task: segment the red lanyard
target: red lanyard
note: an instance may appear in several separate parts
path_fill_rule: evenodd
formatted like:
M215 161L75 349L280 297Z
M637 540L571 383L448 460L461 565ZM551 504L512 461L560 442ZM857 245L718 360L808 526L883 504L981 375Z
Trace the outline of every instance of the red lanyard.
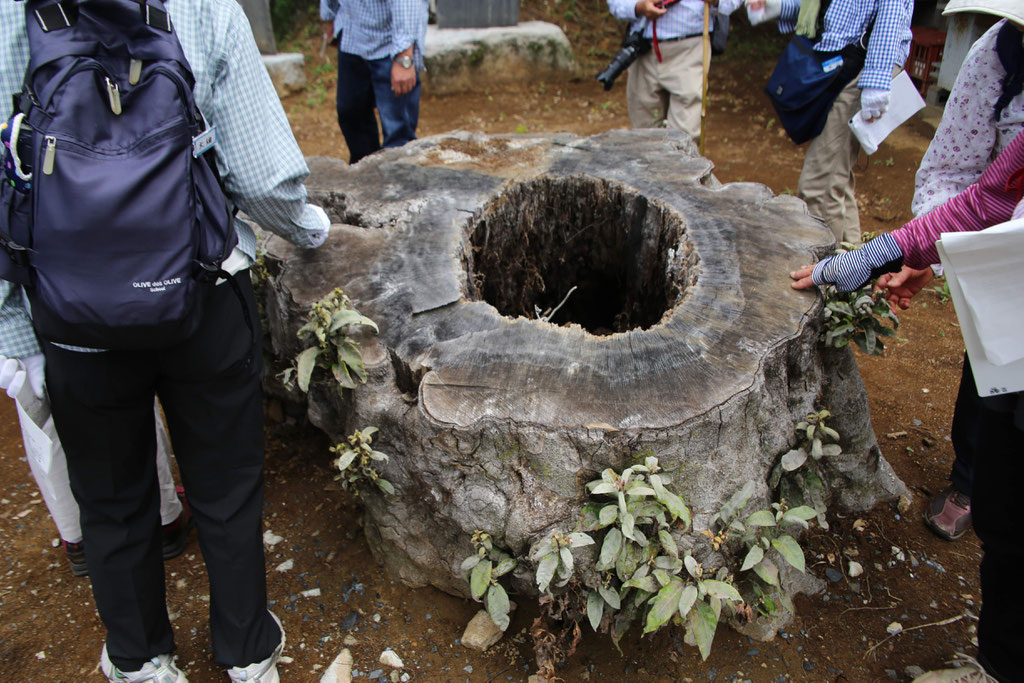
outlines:
M657 36L657 32L656 28L657 24L657 19L652 20L652 38L653 48L658 62L661 63L663 61L659 46L659 42ZM680 1L678 0L662 0L656 4L656 7L663 9Z

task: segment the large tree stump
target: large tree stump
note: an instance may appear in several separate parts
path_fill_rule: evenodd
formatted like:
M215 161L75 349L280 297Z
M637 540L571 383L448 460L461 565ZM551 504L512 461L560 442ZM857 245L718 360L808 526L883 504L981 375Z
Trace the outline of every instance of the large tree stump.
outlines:
M458 565L471 552L470 537L475 528L491 532L496 544L521 555L546 531L573 529L586 496L582 485L608 466L621 471L638 452L655 453L690 507L698 530L746 480L757 481L762 502L768 499L767 472L797 442L793 424L820 406L831 408L845 451L826 467L835 503L860 510L905 491L882 457L871 430L865 393L850 351L824 351L818 343L821 303L816 293L793 291L787 273L831 248L832 234L793 197L774 197L766 187L750 183L720 185L687 137L673 132L652 130L581 138L570 135L486 137L459 133L429 138L368 158L352 168L335 159L312 159L308 188L338 224L324 248L306 253L276 239L268 244L276 265L267 306L275 352L290 359L303 347L295 335L311 303L340 286L360 310L380 324L380 334L362 341L370 380L344 397L326 381L310 388L309 418L338 441L357 427L379 427L379 448L392 456L383 474L398 490L389 500L372 492L365 497L367 537L378 558L404 582L467 594ZM534 318L558 305L573 287L578 287L548 322Z

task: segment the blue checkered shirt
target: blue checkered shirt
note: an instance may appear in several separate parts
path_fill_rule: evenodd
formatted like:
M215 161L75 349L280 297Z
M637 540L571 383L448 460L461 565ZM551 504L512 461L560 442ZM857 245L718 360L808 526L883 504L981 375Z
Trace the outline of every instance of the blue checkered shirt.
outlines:
M705 3L701 0L681 0L667 8L667 13L657 20L657 33L659 40L696 36L703 34L703 15ZM611 14L621 20L631 21L631 31L635 31L647 19L638 19L635 14L636 0L607 0ZM716 10L723 15L729 15L743 4L743 0L720 0ZM648 21L643 34L647 39L653 36L653 26Z
M366 60L391 59L414 44L413 57L417 70L423 70L423 50L428 22L428 0L320 0L320 16L325 21L333 21L335 35L340 35L339 51L358 56Z
M913 0L833 0L825 12L823 33L813 49L821 51L838 51L858 40L870 27L871 33L868 43L865 63L857 82L859 88L890 89L894 66L902 67L908 56L912 37L910 26L913 8ZM778 24L780 32L786 33L794 31L800 4L799 0L783 0Z
M311 205L307 204L303 182L309 172L255 44L247 18L236 0L168 0L167 5L173 24L196 79L195 98L206 119L218 129L217 162L226 188L236 205L261 226L299 245L312 246L325 227ZM6 112L13 94L20 92L29 57L28 42L24 26L24 4L10 0L0 0L0 111ZM0 280L0 354L18 358L40 352L26 308L23 289ZM240 250L250 259L255 258L256 240L252 228L242 221L236 221Z

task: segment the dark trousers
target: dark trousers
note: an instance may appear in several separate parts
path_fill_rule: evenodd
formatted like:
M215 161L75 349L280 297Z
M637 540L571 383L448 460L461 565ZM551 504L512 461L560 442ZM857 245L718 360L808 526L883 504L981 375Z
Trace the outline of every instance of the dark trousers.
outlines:
M1024 537L1018 524L1019 510L1016 506L1020 485L1024 478L1024 433L1014 424L1016 400L1007 397L982 399L978 396L967 359L957 406L959 410L963 399L966 409L973 411L975 426L975 454L972 499L973 526L983 545L981 568L982 605L978 630L979 660L999 681L1022 681L1021 668L1024 659L1024 597L1020 585L1024 563Z
M979 442L982 437L979 420L980 404L966 355L964 355L963 372L954 411L951 430L951 439L955 456L949 479L954 487L959 492L970 495L973 487L974 461Z
M418 124L420 85L418 73L415 89L399 98L391 89L392 59L369 60L339 51L336 105L339 125L350 151L350 164L354 164L363 158L383 148L399 147L416 138L415 130ZM374 113L375 108L379 114L383 140Z
M80 507L89 573L97 608L107 630L107 649L112 662L123 670L137 670L153 656L174 651L173 635L166 609L161 527L155 457L154 393L163 406L186 494L195 520L210 582L210 630L215 661L224 667L243 666L266 659L279 643L280 631L267 610L264 557L261 526L264 446L261 391L262 361L259 340L245 322L241 301L228 283L214 288L198 331L185 342L165 350L80 353L45 344L47 385L57 430L66 452L72 490ZM237 277L252 322L259 320L247 270Z

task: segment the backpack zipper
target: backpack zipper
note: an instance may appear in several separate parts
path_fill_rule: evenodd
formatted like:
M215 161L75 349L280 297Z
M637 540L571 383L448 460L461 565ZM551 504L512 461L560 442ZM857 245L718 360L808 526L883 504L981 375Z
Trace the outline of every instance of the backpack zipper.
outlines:
M117 83L112 81L109 77L105 77L108 98L111 110L116 115L120 115L122 111L119 89Z
M142 60L136 59L130 59L129 82L132 85L137 85L141 77L141 73L143 64Z
M48 135L44 138L46 144L43 163L43 173L46 175L52 175L54 170L56 146L56 136Z
M96 71L105 79L108 84L112 83L109 73L104 69L102 65L95 61L83 61L67 72L56 85L50 88L50 93L45 104L44 108L48 110L52 102L53 95L73 76L85 70L92 70Z

